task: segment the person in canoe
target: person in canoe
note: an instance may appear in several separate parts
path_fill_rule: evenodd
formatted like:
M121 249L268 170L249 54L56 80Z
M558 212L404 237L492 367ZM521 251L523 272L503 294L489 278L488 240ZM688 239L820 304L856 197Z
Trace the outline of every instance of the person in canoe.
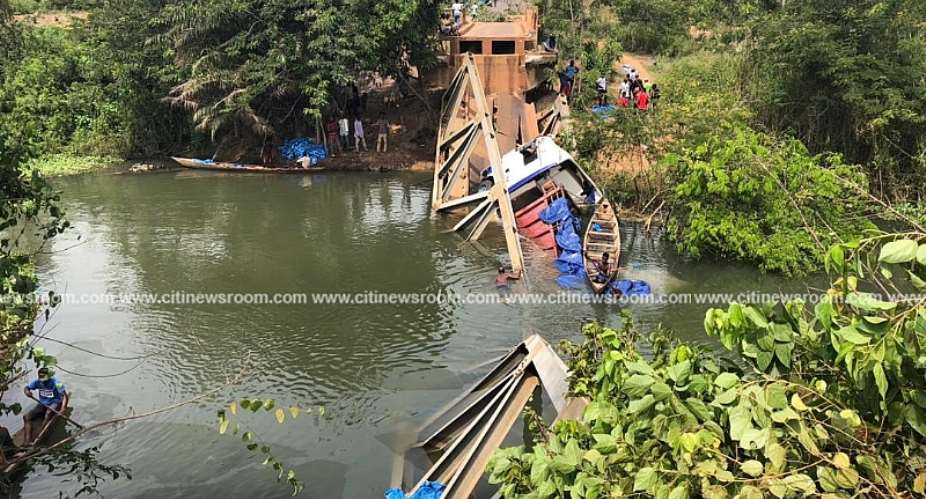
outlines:
M495 284L497 289L508 289L510 279L514 279L516 280L521 278L521 272L514 273L508 272L504 266L500 266L497 273L495 280Z
M38 378L24 387L24 392L27 397L38 402L23 418L24 424L24 444L31 444L33 437L33 421L41 421L39 432L59 413L63 413L67 408L69 397L64 385L55 378L47 367L38 368ZM33 391L38 392L38 399L33 395Z
M606 283L611 280L612 266L610 261L610 256L608 252L604 252L600 260L595 263L595 268L596 274L593 278L594 282L601 283Z

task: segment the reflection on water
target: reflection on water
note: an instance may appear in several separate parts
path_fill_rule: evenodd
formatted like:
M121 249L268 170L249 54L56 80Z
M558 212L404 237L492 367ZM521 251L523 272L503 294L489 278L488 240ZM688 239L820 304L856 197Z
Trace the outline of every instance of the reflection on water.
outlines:
M618 323L617 306L420 304L416 305L179 305L136 303L67 305L51 320L52 336L110 356L146 355L145 362L125 376L99 378L60 373L72 390L77 421L93 421L133 411L142 412L219 386L249 358L252 363L243 383L228 395L274 398L285 405L327 406L326 417L306 416L279 426L268 412L244 416L242 424L273 445L275 453L306 481L306 497L379 497L388 481L393 452L384 436L428 415L485 370L485 363L531 333L542 333L550 342L576 337L584 320ZM55 242L55 250L42 261L39 269L46 286L73 294L264 293L358 293L366 291L413 293L494 293L493 276L506 245L500 237L489 237L480 245L467 244L446 231L446 221L430 217L427 175L316 174L303 176L269 176L181 172L134 176L84 177L59 181L68 213L77 230ZM289 493L233 438L215 433L215 411L228 397L222 397L101 435L87 443L104 442L104 458L132 465L135 481L106 484L103 493L111 497L285 497ZM644 237L637 225L622 227L626 276L648 280L657 293L796 290L793 284L737 266L691 263L677 257L663 240ZM684 338L707 342L699 328L707 305L634 305L629 308L646 324L661 322L677 327ZM134 364L102 358L49 343L68 371L96 376L121 372ZM528 278L514 286L514 292L558 293L550 259L528 248ZM62 485L54 478L33 474L23 487L25 497L51 497Z

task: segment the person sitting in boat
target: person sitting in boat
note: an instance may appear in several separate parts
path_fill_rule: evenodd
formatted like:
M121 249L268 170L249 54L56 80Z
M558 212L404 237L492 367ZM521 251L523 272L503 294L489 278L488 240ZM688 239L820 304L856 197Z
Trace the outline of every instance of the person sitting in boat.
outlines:
M504 266L500 266L497 273L495 280L496 287L502 289L508 289L509 283L509 279L514 279L516 280L521 278L521 272L513 273L507 271Z
M41 420L40 432L58 413L63 413L67 408L69 397L64 385L55 378L47 367L40 367L38 371L38 378L24 387L24 392L27 397L39 403L23 416L24 426L24 444L28 445L32 442L33 434L32 421ZM38 391L38 399L33 395L33 391Z
M596 274L593 278L594 282L599 283L604 283L609 282L612 271L611 264L609 260L610 256L608 252L605 252L599 261L595 263Z

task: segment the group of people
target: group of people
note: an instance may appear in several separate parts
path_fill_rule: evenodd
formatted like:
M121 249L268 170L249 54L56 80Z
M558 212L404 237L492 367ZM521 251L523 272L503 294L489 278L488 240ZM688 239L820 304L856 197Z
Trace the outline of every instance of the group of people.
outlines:
M368 151L364 122L358 114L353 117L353 130L351 135L351 124L346 115L342 114L339 119L332 118L325 126L329 152L333 157L336 152L340 153L350 150L351 142L349 137L353 136L353 150L359 152L362 146L363 151ZM376 152L387 152L388 146L388 137L390 129L390 124L382 112L379 117L372 125L377 133Z
M624 65L625 77L621 83L617 101L617 105L624 108L633 107L643 111L654 108L660 94L660 90L657 84L652 84L647 80L642 79L637 71L629 65ZM559 72L560 88L560 94L570 101L574 90L576 79L580 71L574 60L570 60L565 69ZM596 80L597 104L602 106L608 104L608 87L609 81L607 75L602 75Z
M651 84L648 80L643 80L634 68L629 68L626 72L624 79L621 83L617 103L619 107L627 108L632 106L642 111L654 108L661 92L656 82ZM599 102L603 104L607 102Z

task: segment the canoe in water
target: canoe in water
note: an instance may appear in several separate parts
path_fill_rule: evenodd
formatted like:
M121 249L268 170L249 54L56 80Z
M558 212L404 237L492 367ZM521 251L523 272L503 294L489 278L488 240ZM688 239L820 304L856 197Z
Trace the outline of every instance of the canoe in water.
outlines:
M603 200L597 207L587 227L583 247L583 255L585 268L591 285L596 294L601 294L606 290L612 281L616 278L621 248L618 218L609 201ZM595 279L599 274L596 263L600 261L604 253L609 253L609 271L604 279Z
M259 165L234 163L205 161L197 159L174 157L170 158L184 168L202 170L229 172L254 173L293 174L302 174L316 172L325 170L325 167L313 167L307 168L295 167L291 168L275 167L267 167Z
M42 427L35 423L33 430L34 435L33 446L51 445L67 438L66 419L56 415L48 424ZM19 462L7 466L2 470L4 474L9 475L16 473L25 468L26 462ZM25 437L25 429L23 428L16 432L12 437L14 444L19 448L23 448ZM70 417L74 409L69 406L63 413L66 417Z

